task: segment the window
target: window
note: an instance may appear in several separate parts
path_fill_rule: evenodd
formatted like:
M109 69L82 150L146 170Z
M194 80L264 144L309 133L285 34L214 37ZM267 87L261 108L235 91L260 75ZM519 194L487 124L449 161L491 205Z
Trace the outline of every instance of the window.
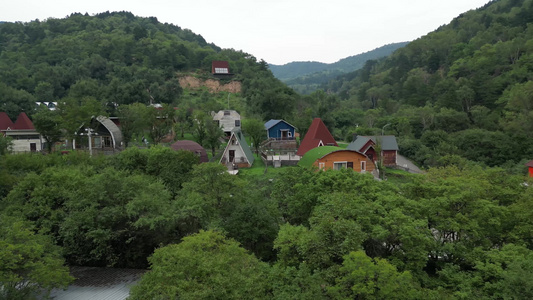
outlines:
M361 161L361 172L365 172L366 170L366 161Z
M325 170L325 163L319 163L319 170Z
M228 68L215 68L215 73L218 74L227 74L229 73Z
M226 110L225 112L224 110L224 116L229 116L230 115L230 111Z
M347 167L348 169L352 169L352 171L354 167L354 163L352 162L347 162Z
M344 169L347 168L347 162L334 162L333 165L333 169L336 170L340 170L344 168Z
M240 127L241 121L239 120L235 120L235 127Z

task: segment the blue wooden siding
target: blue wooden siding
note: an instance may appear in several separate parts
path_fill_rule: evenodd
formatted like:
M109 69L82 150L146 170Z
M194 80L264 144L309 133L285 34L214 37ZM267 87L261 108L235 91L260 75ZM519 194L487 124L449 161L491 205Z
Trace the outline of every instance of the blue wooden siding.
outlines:
M282 130L288 130L290 133L290 137L294 139L295 129L295 128L286 122L282 120L276 124L269 129L268 130L268 137L271 138L281 139L282 138L281 133Z

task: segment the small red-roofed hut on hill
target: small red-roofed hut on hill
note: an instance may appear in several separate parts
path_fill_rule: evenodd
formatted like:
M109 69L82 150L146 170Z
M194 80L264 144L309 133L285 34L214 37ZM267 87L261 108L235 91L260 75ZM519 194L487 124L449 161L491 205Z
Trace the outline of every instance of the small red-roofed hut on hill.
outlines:
M531 161L530 161L525 165L528 167L529 177L532 177L533 179L533 160Z
M302 156L308 151L314 148L322 146L338 146L338 145L328 129L320 118L315 118L309 128L297 152L297 155Z

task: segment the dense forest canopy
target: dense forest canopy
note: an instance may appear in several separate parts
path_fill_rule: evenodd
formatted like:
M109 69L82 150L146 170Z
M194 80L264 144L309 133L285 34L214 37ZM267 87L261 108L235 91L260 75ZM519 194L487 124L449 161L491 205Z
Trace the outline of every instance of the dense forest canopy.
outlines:
M295 99L291 92L268 72L265 62L256 60L252 55L231 49L221 49L213 44L209 44L199 35L171 24L161 23L155 17L145 18L137 17L128 12L106 12L94 16L73 14L64 19L50 19L25 23L0 23L0 89L2 96L1 110L6 111L13 119L22 110L30 114L34 111L35 101L44 102L54 101L65 102L70 99L80 102L90 99L96 99L113 115L115 105L138 103L167 103L176 106L194 106L199 109L221 109L223 105L215 102L215 95L206 95L207 99L187 99L178 81L178 73L192 73L196 76L205 76L210 73L212 60L224 60L229 62L231 72L237 75L233 78L243 83L243 91L236 105L243 108L242 112L266 118L289 116L293 110L266 110L262 107L273 101L265 97L267 89L270 97L282 97L290 108Z
M533 1L496 0L477 10L467 12L454 19L451 23L412 42L385 59L368 61L361 70L337 78L324 87L327 91L336 93L344 104L359 112L359 116L352 119L351 126L380 127L391 122L390 130L400 137L402 151L422 164L435 166L437 156L458 155L490 165L512 164L533 157L533 119L531 91L533 74ZM438 153L435 157L431 152Z

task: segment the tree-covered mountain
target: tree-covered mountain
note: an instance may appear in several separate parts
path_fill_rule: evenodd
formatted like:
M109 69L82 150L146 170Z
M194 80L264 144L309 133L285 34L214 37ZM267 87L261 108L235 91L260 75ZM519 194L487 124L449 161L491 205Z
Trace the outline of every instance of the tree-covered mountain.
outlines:
M211 63L215 60L229 61L231 73L237 74L234 79L242 82L242 93L233 97L243 112L267 118L280 118L292 112L291 105L294 93L272 75L265 62L258 61L252 55L231 49L221 49L215 45L207 43L202 36L175 25L160 22L154 17L145 18L137 17L128 12L105 12L94 16L75 14L63 19L36 20L28 23L0 23L0 92L2 99L0 110L5 111L13 118L22 110L31 114L37 101L81 102L88 99L95 99L108 108L123 104L156 102L161 103L171 103L176 106L193 106L204 110L221 108L222 104L213 103L213 95L207 95L202 99L189 101L184 95L178 81L178 74L189 73L202 77L210 77ZM286 105L284 109L268 108L273 101L265 96L284 99Z
M274 76L284 82L292 88L301 93L308 94L339 75L355 71L363 67L366 61L374 59L378 59L389 55L397 49L405 46L409 42L400 42L386 45L367 52L345 58L333 63L329 64L318 62L293 62L283 65L269 65L270 70L273 72Z
M332 115L334 120L345 114L346 109L352 110L352 118L343 126L352 126L352 132L357 125L363 131L362 127L379 129L390 123L389 131L400 137L402 151L423 164L436 165L442 156L452 157L456 155L490 165L512 164L533 157L533 85L530 81L533 77L533 1L495 0L481 8L463 13L448 24L412 42L385 59L368 61L363 68L355 72L338 77L330 82L324 89L335 93L340 100Z

